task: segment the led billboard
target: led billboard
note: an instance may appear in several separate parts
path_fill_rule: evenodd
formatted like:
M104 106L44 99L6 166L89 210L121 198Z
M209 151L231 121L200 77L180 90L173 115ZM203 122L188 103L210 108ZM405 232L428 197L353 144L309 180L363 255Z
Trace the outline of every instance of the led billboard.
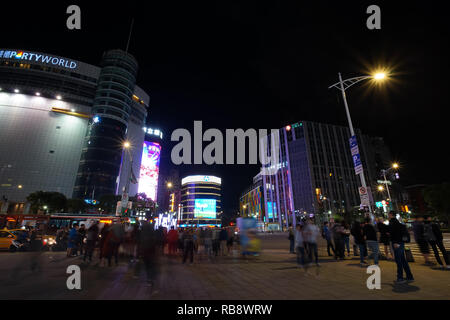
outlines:
M156 201L159 171L159 167L161 147L158 143L144 141L143 146L142 158L141 162L140 171L140 175L138 191L140 193L145 193L147 197L155 201Z
M216 219L216 200L214 199L195 199L194 208L194 218Z
M276 218L277 214L276 205L276 203L271 202L267 202L268 218L271 219Z

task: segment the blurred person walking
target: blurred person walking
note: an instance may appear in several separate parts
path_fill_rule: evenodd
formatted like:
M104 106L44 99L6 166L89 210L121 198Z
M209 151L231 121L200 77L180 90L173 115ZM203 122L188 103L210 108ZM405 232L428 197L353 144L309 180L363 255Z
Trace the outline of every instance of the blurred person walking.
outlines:
M380 218L377 218L377 228L380 234L379 244L380 243L382 243L384 247L384 251L386 259L389 260L393 260L393 254L389 236L388 233L388 226L384 223L384 219L382 217L378 217Z
M212 239L212 231L210 228L206 228L205 232L204 233L204 252L208 259L211 259L212 253L213 240Z
M142 258L142 262L136 263L135 274L135 278L138 278L141 268L142 263L144 264L146 273L147 281L147 285L153 288L158 274L159 264L159 257L161 252L160 248L161 244L159 231L155 229L153 225L145 221L142 225L142 229L139 234L138 251L138 257Z
M424 226L424 217L419 215L414 218L414 222L412 224L412 228L415 241L417 244L422 255L423 255L425 262L426 265L434 265L434 264L430 259L429 244L427 240L425 239Z
M84 241L86 236L86 232L85 225L83 224L81 224L78 230L78 240L77 251L79 251L79 255L83 255L84 245L85 247Z
M193 230L190 228L183 233L183 244L184 248L183 257L182 263L185 264L186 261L188 256L189 256L191 266L193 264L194 246L194 237Z
M343 236L345 247L346 248L348 257L350 257L350 228L347 222L344 221L343 224ZM345 248L344 251L345 253Z
M345 258L344 236L344 229L342 225L339 220L337 220L332 229L333 238L335 246L335 252L336 250L335 259L338 260L336 259L344 260Z
M365 223L363 227L363 233L365 242L366 241L368 249L370 250L373 255L374 263L376 265L378 265L379 259L379 248L377 236L377 231L373 225L371 223L371 219L366 217L365 222Z
M442 233L438 224L432 222L431 217L427 216L424 222L424 232L425 238L432 248L436 259L441 268L444 269L444 266L440 257L439 253L438 248L441 250L447 269L450 269L450 264L448 254L444 246L443 241L443 237Z
M229 256L232 252L233 245L234 241L234 230L233 232L232 228L228 228L227 232L228 232L227 249L227 253Z
M86 246L84 252L84 256L83 260L86 261L86 258L88 258L90 263L91 261L92 263L92 257L98 237L99 231L98 225L98 221L95 221L93 225L89 227L87 231L86 240Z
M74 223L71 230L70 231L68 236L67 255L67 257L70 257L76 255L78 242L78 224L76 223Z
M297 254L297 261L298 267L300 267L304 268L305 266L305 249L303 233L301 224L297 224L294 238L295 242L294 243Z
M368 264L367 263L364 259L367 255L366 242L364 238L363 230L360 222L355 220L351 229L351 234L354 238L354 243L358 246L360 259L360 263L361 267L363 267Z
M212 231L212 247L214 255L215 256L217 257L220 250L220 229L216 228Z
M304 242L306 249L307 247L308 254L309 264L312 264L313 259L312 256L314 253L315 259L314 261L317 266L320 266L318 256L318 252L317 239L319 235L319 229L314 223L313 219L308 219L303 233L304 235Z
M228 234L225 228L221 228L219 236L220 244L221 255L224 256L226 255L226 247L228 238Z

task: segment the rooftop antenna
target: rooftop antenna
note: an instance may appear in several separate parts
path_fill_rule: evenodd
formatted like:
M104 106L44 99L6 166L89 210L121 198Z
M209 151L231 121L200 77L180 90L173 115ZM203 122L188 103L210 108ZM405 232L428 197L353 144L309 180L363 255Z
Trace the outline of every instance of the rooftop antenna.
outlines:
M126 50L124 51L128 52L129 45L131 37L133 26L134 22L134 18L132 18L130 29L129 35L126 47Z

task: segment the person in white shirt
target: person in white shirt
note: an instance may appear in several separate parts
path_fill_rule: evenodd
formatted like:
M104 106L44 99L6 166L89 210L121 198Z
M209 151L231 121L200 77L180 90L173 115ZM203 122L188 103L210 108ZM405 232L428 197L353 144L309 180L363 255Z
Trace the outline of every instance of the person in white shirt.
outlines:
M315 225L312 219L308 219L307 222L304 232L304 237L305 247L307 248L308 252L309 263L311 264L312 262L312 256L314 252L315 260L315 265L320 266L318 259L318 254L317 239L320 233L320 232L319 228Z

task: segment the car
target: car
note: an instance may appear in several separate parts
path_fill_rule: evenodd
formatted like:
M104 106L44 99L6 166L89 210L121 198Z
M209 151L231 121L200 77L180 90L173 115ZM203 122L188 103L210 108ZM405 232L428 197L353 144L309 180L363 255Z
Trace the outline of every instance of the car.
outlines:
M0 230L0 250L8 250L11 252L26 250L27 244L28 242L24 236L27 236L22 232L26 233L26 231L21 229L5 229Z

